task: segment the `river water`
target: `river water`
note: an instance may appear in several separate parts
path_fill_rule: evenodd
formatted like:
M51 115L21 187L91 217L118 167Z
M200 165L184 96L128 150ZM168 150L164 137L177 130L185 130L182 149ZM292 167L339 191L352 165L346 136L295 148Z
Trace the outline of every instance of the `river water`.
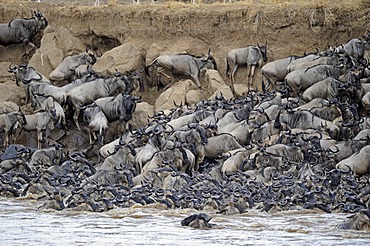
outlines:
M345 220L348 214L329 214L311 210L278 212L272 213L250 212L240 215L228 215L210 214L212 218L211 222L215 224L212 229L202 230L181 226L181 220L187 216L200 211L192 210L171 210L155 207L148 207L118 208L102 213L67 211L40 211L36 209L40 204L34 201L0 198L0 245L98 245L235 245L370 245L370 231L349 231L339 230L335 228L337 224Z

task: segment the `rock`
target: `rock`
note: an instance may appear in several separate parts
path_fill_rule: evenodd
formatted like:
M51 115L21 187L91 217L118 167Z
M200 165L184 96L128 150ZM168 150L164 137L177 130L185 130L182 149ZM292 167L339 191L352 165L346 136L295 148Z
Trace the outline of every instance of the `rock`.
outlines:
M86 50L85 45L77 38L72 36L68 29L61 27L55 29L51 27L45 31L43 36L41 40L41 46L32 57L28 65L33 67L40 73L48 77L51 72L60 64L65 57L71 55L78 54Z
M2 62L11 61L13 65L17 65L28 62L27 61L27 56L25 56L25 54L24 49L22 44L13 44L15 45L3 46L0 45L0 55L1 53L0 62ZM30 45L26 45L28 51L31 48Z
M205 79L209 89L210 94L212 94L222 86L225 85L225 81L223 80L221 76L217 70L207 70L205 73Z
M198 89L193 89L195 90L190 90L186 93L185 98L186 103L189 105L195 104L201 100L204 100L208 98L206 97L202 91Z
M57 47L63 51L64 56L68 56L80 53L85 51L86 50L86 46L84 45L82 41L77 38L72 36L72 35L68 29L63 27L60 27L55 31L53 41L54 39L57 46Z
M182 104L184 105L186 101L186 91L195 90L197 89L197 87L193 82L193 81L189 79L187 80L181 80L176 83L165 91L159 95L154 105L155 107L155 111L160 111L172 108L174 107L174 102L178 105Z
M164 48L159 46L157 43L153 43L147 52L145 60L146 61L145 65L147 66L150 65L151 62L161 54L163 53L164 49Z
M0 102L11 101L19 105L23 104L22 103L22 99L25 100L25 92L23 88L16 85L15 82L8 82L10 81L3 83L0 84Z
M43 75L44 75L47 79L52 70L53 72L53 67L50 62L49 57L63 57L63 55L61 51L59 50L57 51L60 51L60 54L54 56L49 54L48 56L43 54L38 51L33 55L29 63L29 66L35 68L37 72Z
M243 66L239 66L235 74L235 86L241 84L246 85L247 87L248 79L248 70L246 66L244 64ZM251 89L261 89L261 84L262 78L261 69L263 65L261 67L257 66L255 69L254 73L253 80L250 86Z
M121 72L129 71L134 70L141 70L143 62L143 57L139 49L130 43L126 43L104 53L97 61L94 65L93 69L98 75L103 76L109 76L115 73L117 70Z
M12 64L9 62L4 62L0 63L0 83L11 82L13 81L14 85L15 83L14 73L10 73L9 74L8 69L10 65L14 67L17 64Z
M230 99L234 98L230 87L225 84L221 86L212 94L212 96L208 99L214 99L217 97L215 96L219 96L222 94L225 99ZM244 95L248 92L248 88L247 85L241 84L235 84L235 88L236 92L239 96L243 96Z
M234 97L232 92L229 86L225 85L222 85L215 91L209 99L212 100L216 99L216 98L221 96L222 95L226 100L231 99Z
M135 129L146 126L148 123L148 116L153 116L154 112L154 106L149 104L146 102L140 102L142 103L137 103L135 111L132 116L132 121L130 122L133 126Z

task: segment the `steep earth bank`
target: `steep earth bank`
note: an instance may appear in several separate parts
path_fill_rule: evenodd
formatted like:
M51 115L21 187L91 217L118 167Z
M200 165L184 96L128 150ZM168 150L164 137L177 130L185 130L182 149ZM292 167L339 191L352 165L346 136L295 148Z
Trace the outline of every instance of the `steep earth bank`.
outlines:
M100 6L96 7L83 5L81 0L79 5L73 4L64 4L40 3L20 1L0 1L0 22L5 22L18 17L30 17L33 10L38 9L48 18L50 25L56 27L63 26L69 29L71 33L101 53L126 42L131 42L140 48L144 55L154 42L164 46L171 46L180 50L184 49L197 54L211 49L219 65L220 74L225 78L225 56L228 50L246 45L268 43L269 61L291 55L301 55L305 52L309 52L339 45L354 37L361 37L370 26L370 4L336 4L329 6L317 4L257 4L253 6L239 2L234 4L211 4L195 5L175 3L157 4L124 5L120 4ZM17 58L1 54L0 62L12 60L16 63Z

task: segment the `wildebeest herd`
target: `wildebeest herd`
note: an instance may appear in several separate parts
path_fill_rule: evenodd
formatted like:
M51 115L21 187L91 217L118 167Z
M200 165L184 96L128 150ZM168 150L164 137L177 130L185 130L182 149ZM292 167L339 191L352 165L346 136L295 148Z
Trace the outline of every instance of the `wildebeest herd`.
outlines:
M137 72L117 72L109 77L98 77L90 67L97 58L89 51L65 59L48 78L25 64L9 67L9 72L14 74L17 85L25 87L28 102L34 110L33 114L25 115L20 106L8 101L1 106L0 127L4 134L4 147L0 165L0 192L1 196L34 197L45 202L39 209L70 209L103 212L114 208L157 203L167 208L193 208L199 210L209 209L222 214L244 213L252 209L267 212L285 210L316 209L327 213L343 212L356 214L350 220L337 227L344 229L364 229L370 227L370 150L369 143L370 135L368 112L370 105L370 73L365 52L369 49L370 37L363 35L364 40L356 38L341 46L301 56L294 56L266 63L262 68L262 91L250 90L243 96L227 100L220 94L214 99L202 100L192 105L177 105L169 112L156 112L145 127L137 128L128 124L140 98L137 93L143 90L143 80ZM90 145L100 145L98 161L92 161L83 150L65 153L61 144L43 146L46 132L54 128L67 129L68 122L80 129L81 120L90 130ZM212 55L197 57L187 54L158 57L150 66L157 66L153 71L160 73L150 77L159 80L163 71L159 67L175 69L174 73L188 76L200 87L199 72L206 63L206 69L218 69ZM267 46L253 46L247 49L238 49L229 53L227 60L232 69L229 75L231 81L238 65L247 64L254 68L261 65L260 60L267 61ZM16 144L19 129L37 131L38 149ZM117 133L117 139L104 145L104 133L112 121L120 121L122 128ZM10 37L17 19L2 25L0 35L1 44L19 43L17 38L4 42L4 35ZM69 80L68 84L58 87L51 83L58 80ZM35 20L43 14L36 12Z

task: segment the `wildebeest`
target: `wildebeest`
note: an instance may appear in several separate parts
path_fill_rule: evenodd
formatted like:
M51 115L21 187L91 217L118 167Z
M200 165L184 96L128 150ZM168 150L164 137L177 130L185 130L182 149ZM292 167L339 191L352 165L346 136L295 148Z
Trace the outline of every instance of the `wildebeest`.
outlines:
M254 73L255 67L262 65L262 62L266 62L268 60L267 53L267 41L266 44L262 46L256 45L258 46L250 46L243 48L234 49L228 52L226 59L227 59L227 73L230 79L230 84L232 92L235 94L234 84L235 82L234 75L239 65L247 65L248 71L249 69L248 76L248 90L250 87L250 85L253 80Z
M336 228L346 230L366 230L370 229L370 224L369 211L365 211L355 214L354 214L348 217L347 216L348 220L337 225Z
M13 73L15 75L16 83L17 86L20 86L20 81L21 83L22 84L28 84L31 82L35 82L35 81L39 82L48 83L50 84L50 82L46 77L39 73L32 67L30 67L26 64L20 64L19 66L11 67L11 65L9 66L8 71L9 73Z
M25 119L25 124L22 126L24 130L29 131L36 131L37 133L37 147L41 149L41 143L43 136L43 132L45 132L48 130L53 130L54 128L54 124L53 120L54 118L55 112L51 112L46 110L42 110L30 115L25 115L26 121Z
M285 78L285 82L289 87L292 93L292 96L298 96L299 92L305 90L314 84L327 78L330 77L337 79L346 72L347 68L344 64L338 64L333 65L319 65L306 69L301 69L290 72Z
M262 74L266 80L265 88L268 89L275 89L275 85L276 81L284 81L285 76L287 75L289 71L288 68L289 64L293 61L299 58L300 57L294 56L289 56L289 57L281 59L266 63L261 69Z
M61 146L57 145L59 146L52 146L45 148L37 150L32 154L31 159L28 164L29 168L33 171L44 168L45 167L49 167L55 165L59 165L63 154Z
M338 88L341 84L341 82L331 77L329 77L316 83L312 85L305 90L302 95L303 100L307 101L308 102L315 98L323 98L329 100L330 100L337 97L338 95Z
M158 77L159 73L168 78L171 77L165 73L165 70L169 70L175 75L180 75L189 76L198 87L201 88L201 85L199 79L199 74L202 70L207 69L216 69L217 71L217 66L215 60L211 54L209 49L208 55L196 56L186 53L180 54L176 54L162 55L153 60L146 68L146 72L148 73L149 68L153 66L154 72L151 77L151 83L157 83L156 79L154 75L155 73Z
M13 133L15 132L18 127L19 126L25 123L25 119L23 114L21 110L18 111L20 112L13 112L5 114L1 114L0 117L0 132L4 131L4 147L8 146L9 142L9 138L11 138Z
M304 62L302 60L302 62L290 64L288 67L288 72L290 72L301 69L306 69L319 65L331 65L338 64L341 58L336 54L335 55L327 56L320 56L312 60L308 60Z
M69 101L72 105L74 109L74 114L73 118L76 125L80 131L80 127L78 121L79 116L80 112L80 107L86 104L91 103L98 98L111 96L126 90L127 78L120 73L117 72L116 74L107 78L99 78L90 82L84 83L72 89L67 93L67 97Z
M102 111L106 116L109 122L113 122L114 121L119 120L121 124L125 123L124 130L128 130L128 121L131 120L133 114L136 108L136 104L140 99L140 97L136 96L129 95L125 95L121 93L116 96L110 97L105 97L95 100L95 104L100 107Z
M84 83L89 82L90 82L97 79L98 77L95 73L95 72L91 70L89 73L63 86L61 86L61 90L62 89L67 93L72 89Z
M337 169L346 170L351 169L355 174L360 175L364 175L370 172L370 146L364 146L359 152L352 155L346 159L343 160L339 162L336 166Z
M187 217L181 221L181 225L183 226L187 226L198 229L210 228L213 226L209 222L212 218L208 216L208 215L204 213L199 213L201 214L194 214L190 216Z
M321 57L317 54L310 54L302 57L298 58L293 61L290 62L287 68L288 72L288 73L297 69L293 69L292 71L291 67L293 68L299 66L303 65L301 64L306 64L308 61L308 63L317 59Z
M320 129L327 131L331 138L338 139L340 130L338 126L331 122L320 118L314 115L308 111L293 111L291 112L286 112L278 115L275 120L275 126L279 126L279 125L283 124L291 129L296 128L307 129L311 128Z
M30 67L26 64L21 64L21 65L11 68L11 64L9 67L8 72L15 74L16 84L18 86L24 87L26 96L26 102L29 102L30 98L29 89L30 84L35 83L51 84L50 83L50 81L43 75L39 73L32 67Z
M98 141L99 145L103 145L105 136L108 128L108 121L105 115L99 106L95 105L96 104L92 104L87 107L84 111L83 117L85 122L88 126L90 145L93 145L96 139L98 139ZM96 133L98 133L98 136L96 136Z
M357 38L354 38L350 40L345 44L336 49L340 52L344 52L344 54L349 56L352 59L358 62L362 63L363 61L364 54L367 42L365 41L363 41Z
M26 55L30 52L26 50L26 45L29 44L32 46L32 49L37 48L31 41L36 34L41 30L45 28L48 24L48 22L41 12L37 11L34 11L34 18L20 18L11 20L10 23L0 24L0 45L6 46L14 44L22 44L25 51Z
M46 97L50 96L62 106L64 106L66 102L67 93L60 87L45 83L32 82L27 85L27 89L28 91L26 93L31 101L31 102L35 100L35 98L34 100L35 95L42 95Z
M35 111L40 110L54 111L55 113L55 117L54 121L57 128L65 128L66 126L66 118L65 113L63 108L54 98L50 96L38 95L37 94L32 97L33 101L31 102L31 106Z
M70 56L65 57L61 63L50 73L49 78L54 81L70 80L69 79L75 74L75 70L81 65L86 64L93 64L97 61L96 60L95 56L92 51L88 50L84 52L76 55Z
M207 143L208 144L202 145L204 144L199 144L196 148L196 165L195 170L198 170L199 164L202 163L205 157L212 159L220 158L218 157L222 155L222 154L232 150L238 149L242 148L242 147L235 138L235 137L230 134L225 133L212 137L208 138Z

